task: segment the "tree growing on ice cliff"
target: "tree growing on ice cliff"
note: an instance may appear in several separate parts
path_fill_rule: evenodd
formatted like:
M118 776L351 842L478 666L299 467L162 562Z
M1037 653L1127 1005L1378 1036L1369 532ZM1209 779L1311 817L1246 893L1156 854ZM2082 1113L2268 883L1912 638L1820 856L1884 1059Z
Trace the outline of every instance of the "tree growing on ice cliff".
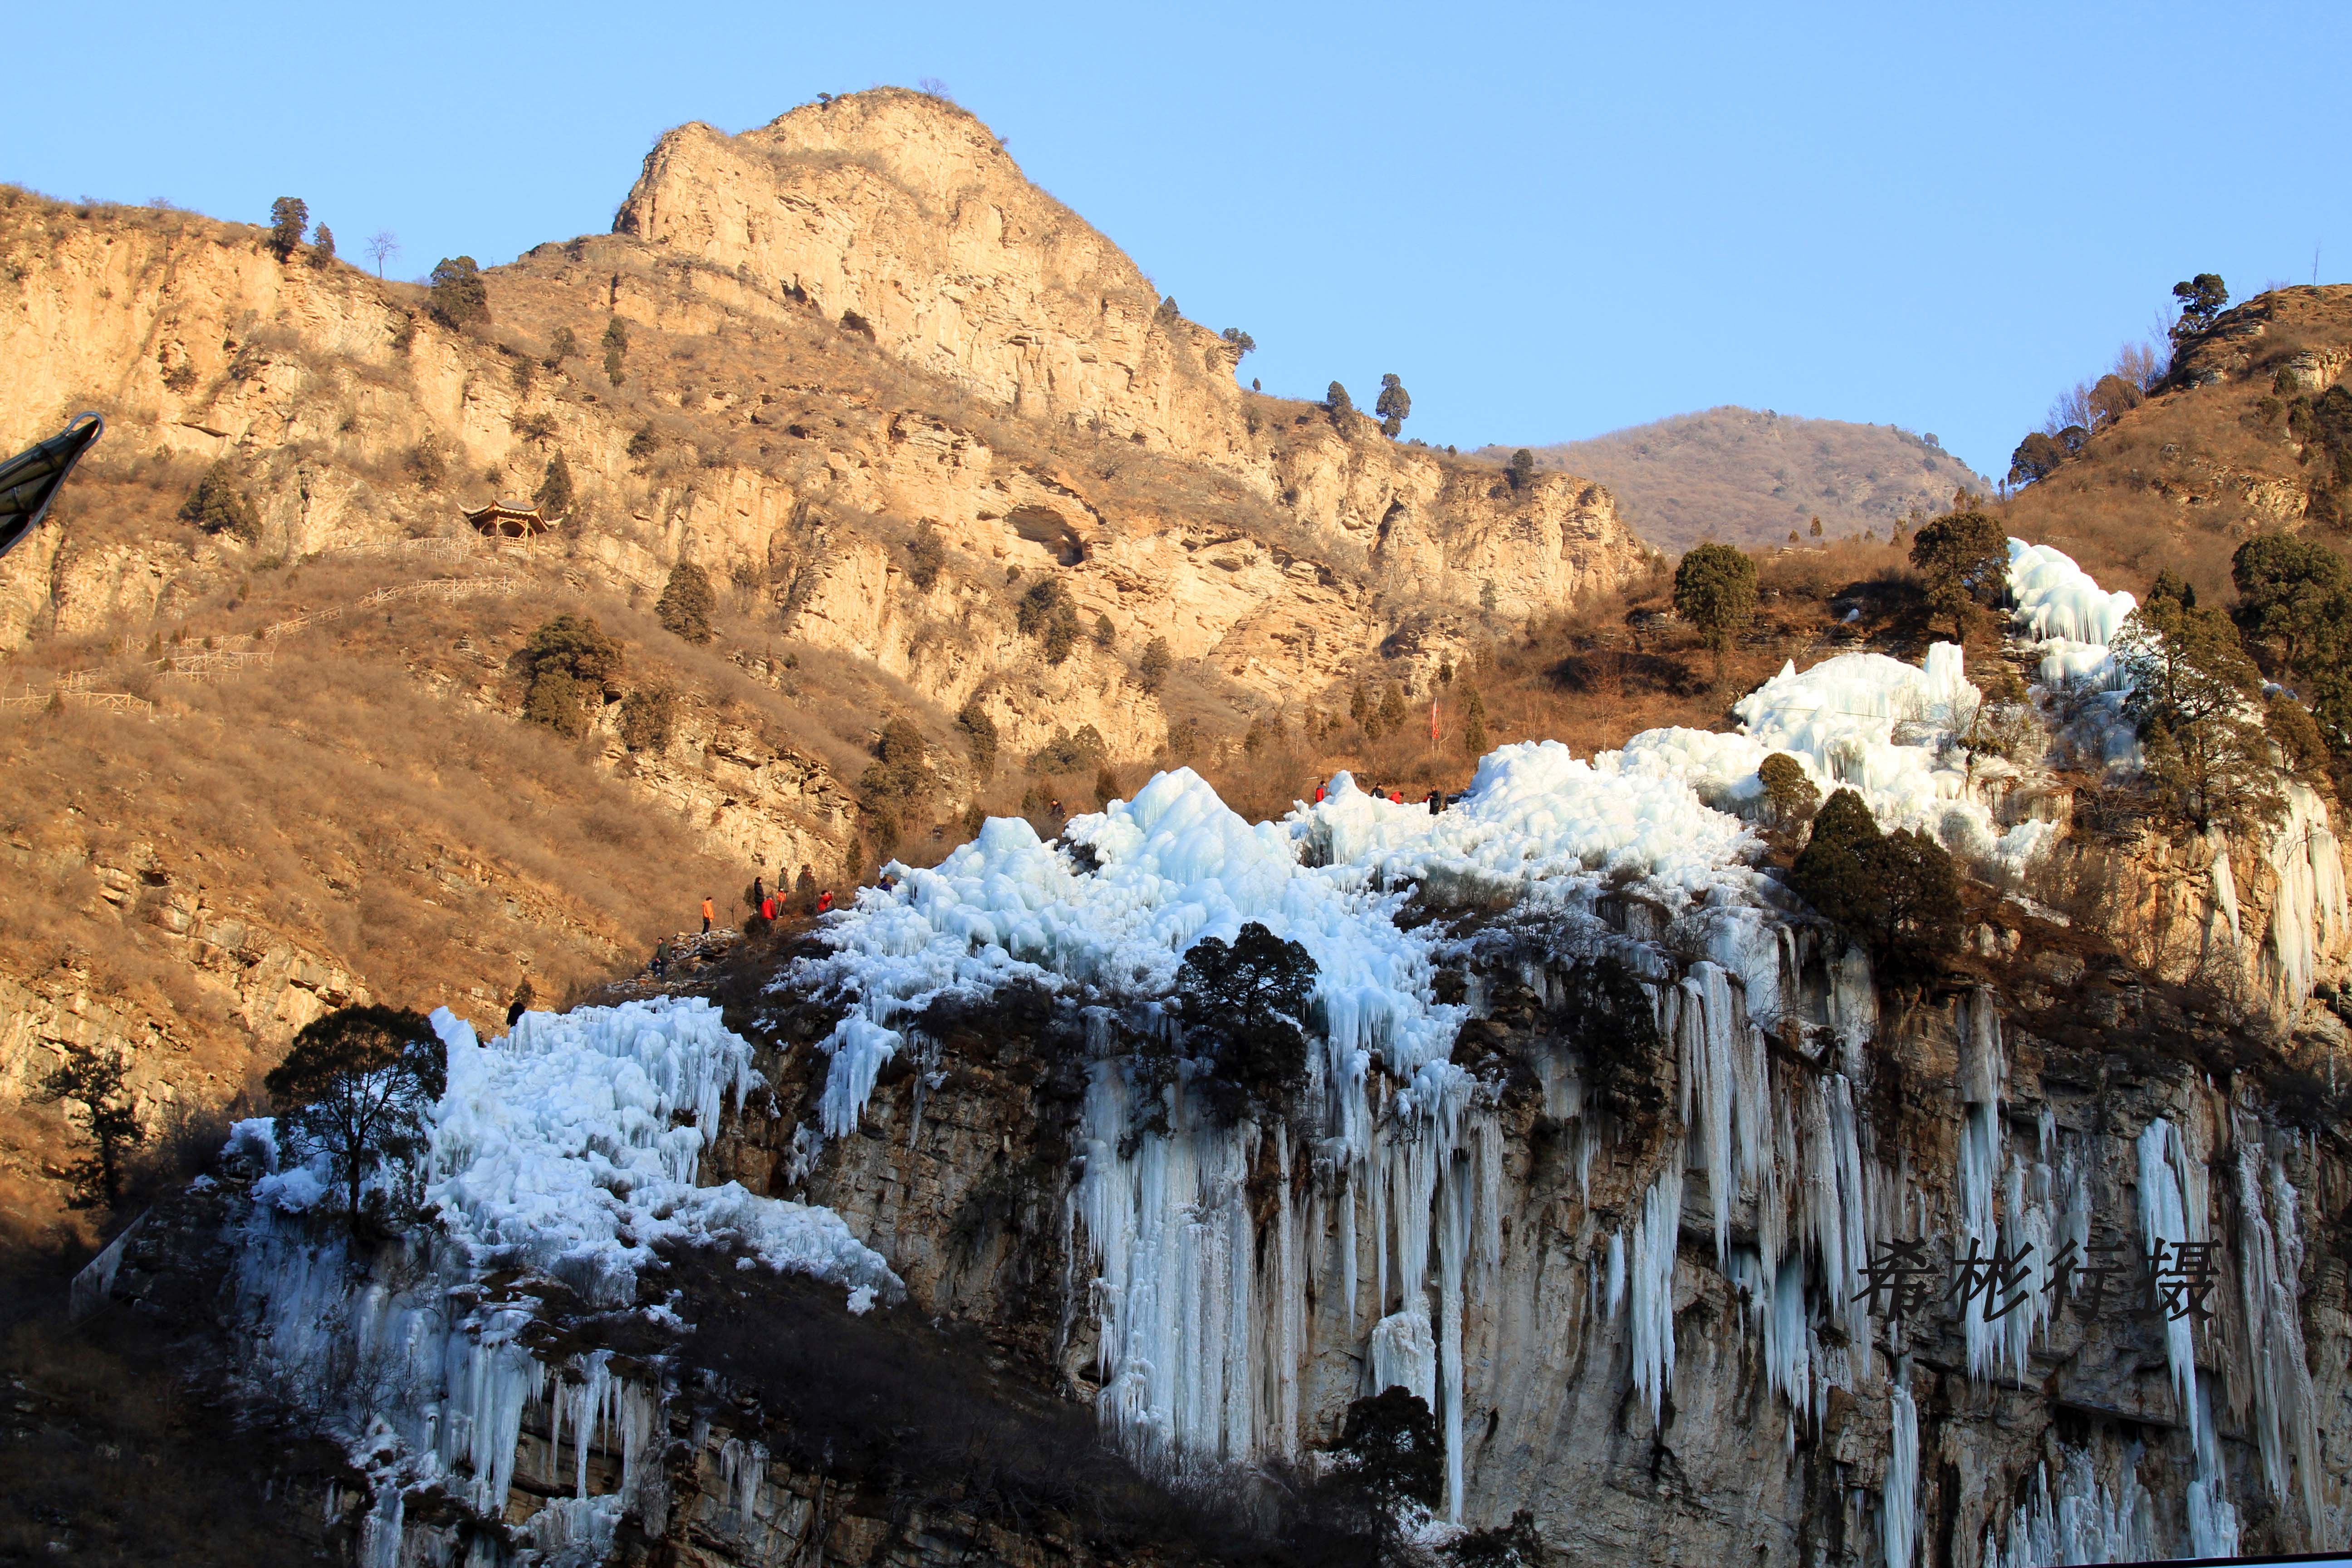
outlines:
M2131 687L2123 710L2135 724L2144 752L2142 778L2153 816L2179 841L2202 836L2214 827L2233 836L2271 826L2284 809L2278 775L2258 713L2262 679L2228 615L2218 609L2200 609L2177 595L2151 593L2150 599L2127 619L2112 646L2116 665Z
M1922 573L1931 610L1951 617L1956 641L1965 642L1969 620L1976 608L1998 604L2008 589L2008 552L2006 534L2000 525L1979 510L1959 510L1925 524L1915 536L1910 553L1911 563Z
M267 1076L264 1084L277 1109L280 1150L300 1159L327 1154L353 1236L361 1235L363 1221L381 1225L398 1220L413 1212L421 1191L422 1173L415 1160L427 1143L427 1118L446 1086L446 1048L425 1016L383 1005L344 1007L313 1021L298 1035L285 1060ZM370 1176L380 1177L375 1192L366 1192Z
M1811 839L1791 868L1790 885L1823 917L1851 931L1866 944L1881 972L1892 977L1925 972L1957 947L1962 907L1958 880L1948 852L1930 837L1911 829L1883 835L1866 803L1851 788L1834 791L1814 819Z
M1253 921L1243 925L1232 943L1205 936L1187 953L1177 978L1177 994L1187 1047L1197 1051L1205 1045L1213 1069L1195 1080L1213 1114L1228 1124L1250 1114L1284 1116L1307 1079L1307 1022L1318 968L1302 944L1278 938L1266 926Z

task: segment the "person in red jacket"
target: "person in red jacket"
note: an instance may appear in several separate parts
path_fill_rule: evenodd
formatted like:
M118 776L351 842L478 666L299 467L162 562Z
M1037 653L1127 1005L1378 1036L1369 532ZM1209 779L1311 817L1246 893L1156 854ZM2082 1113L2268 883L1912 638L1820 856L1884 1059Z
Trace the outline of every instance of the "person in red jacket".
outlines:
M817 912L821 915L831 912L834 905L834 894L828 888L820 894L817 905Z
M771 893L762 900L761 910L761 916L772 922L778 917L779 906L775 897Z

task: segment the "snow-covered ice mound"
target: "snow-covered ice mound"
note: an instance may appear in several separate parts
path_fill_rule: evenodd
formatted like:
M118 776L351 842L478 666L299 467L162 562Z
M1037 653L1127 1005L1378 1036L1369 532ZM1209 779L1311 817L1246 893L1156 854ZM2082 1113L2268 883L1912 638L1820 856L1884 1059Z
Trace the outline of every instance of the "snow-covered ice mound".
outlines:
M1395 927L1389 900L1354 882L1302 867L1283 826L1245 823L1190 768L1159 774L1131 800L1071 821L1064 837L1080 854L1044 842L1022 818L995 818L933 869L897 868L903 880L891 892L867 888L826 932L835 952L792 977L839 992L853 1006L824 1045L833 1058L822 1112L830 1137L851 1130L882 1065L906 1043L899 1025L944 994L982 995L1021 979L1115 1001L1166 995L1185 952L1204 935L1230 939L1251 921L1306 947L1319 969L1317 1000L1335 1058L1377 1050L1403 1077L1446 1055L1460 1021L1458 1011L1430 1001L1427 947Z
M630 1305L635 1276L662 1243L730 1243L770 1266L842 1284L866 1300L903 1290L881 1257L857 1241L832 1210L752 1194L738 1183L697 1186L698 1160L730 1095L737 1102L759 1081L749 1044L722 1025L719 1009L701 998L668 998L556 1013L525 1013L511 1034L487 1046L446 1008L431 1018L447 1050L447 1089L433 1112L425 1196L437 1214L436 1238L454 1245L459 1265L475 1273L509 1267L548 1272L601 1306ZM310 1165L278 1171L256 1184L256 1198L283 1213L310 1207L325 1191L322 1155ZM237 1127L232 1145L275 1160L276 1142L268 1118Z
M1293 813L1288 824L1297 838L1337 872L1368 876L1379 884L1427 883L1444 894L1522 897L1539 885L1562 879L1633 887L1676 906L1726 886L1745 889L1748 876L1742 864L1759 847L1740 820L1706 806L1675 766L1621 752L1581 761L1557 741L1507 744L1482 759L1470 788L1455 806L1433 815L1425 805L1398 805L1359 789L1345 772L1334 778L1323 801Z

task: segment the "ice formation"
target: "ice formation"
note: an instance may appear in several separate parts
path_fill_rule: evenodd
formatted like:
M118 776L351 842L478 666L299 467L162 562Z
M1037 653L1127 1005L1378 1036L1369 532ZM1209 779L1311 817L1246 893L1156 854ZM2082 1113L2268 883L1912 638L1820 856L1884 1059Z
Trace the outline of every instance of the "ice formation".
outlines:
M634 1306L636 1273L660 1243L727 1243L768 1264L865 1291L902 1292L895 1274L829 1210L754 1195L737 1184L696 1185L700 1152L726 1102L755 1085L749 1047L707 1002L690 998L524 1016L511 1035L486 1046L445 1009L432 1016L448 1052L448 1088L434 1114L425 1195L439 1217L393 1254L353 1259L333 1226L308 1224L299 1211L318 1197L317 1172L278 1169L258 1182L237 1263L237 1317L252 1346L249 1374L322 1415L377 1484L362 1556L370 1568L411 1561L416 1527L404 1525L404 1498L421 1488L445 1489L478 1517L504 1518L524 1419L535 1409L549 1430L551 1468L569 1434L573 1466L539 1479L573 1487L520 1528L529 1545L600 1549L639 1482L639 1459L650 1452L661 1390L614 1370L611 1352L589 1351L551 1366L524 1340L547 1295L567 1288L592 1308ZM238 1124L231 1151L268 1166L278 1164L273 1128L265 1121ZM591 1450L619 1460L619 1493L588 1496Z
M1345 1329L1369 1393L1401 1384L1428 1401L1446 1440L1448 1518L1462 1519L1471 1393L1465 1328L1502 1254L1503 1146L1493 1093L1450 1059L1457 1032L1483 1004L1435 999L1441 938L1396 919L1408 897L1540 913L1549 954L1518 972L1549 1003L1568 963L1605 952L1636 975L1675 1064L1668 1151L1631 1210L1586 1260L1597 1314L1623 1336L1622 1375L1656 1423L1675 1379L1675 1287L1685 1206L1709 1222L1717 1268L1742 1294L1765 1381L1794 1435L1841 1388L1889 1402L1882 1547L1906 1565L1918 1541L1919 1424L1904 1364L1885 1377L1859 1269L1917 1194L1869 1154L1859 1101L1877 1005L1866 958L1826 942L1756 866L1759 763L1786 751L1822 786L1858 789L1885 825L1920 827L1976 859L2020 867L2056 828L2000 823L2010 769L1957 746L1979 700L1955 646L1937 644L1921 667L1864 653L1782 671L1738 704L1738 733L1658 729L1588 759L1549 741L1504 746L1482 760L1467 797L1441 814L1367 795L1344 774L1280 823L1244 823L1188 769L1169 773L1046 843L1019 819L995 820L934 869L906 868L827 925L828 952L788 977L840 1003L816 1129L795 1130L793 1169L856 1126L885 1064L903 1050L929 1058L922 1019L934 1002L1034 984L1085 1019L1087 1081L1070 1212L1075 1296L1095 1319L1101 1426L1128 1454L1171 1477L1300 1453L1310 1437L1301 1386L1321 1335ZM749 1049L705 1003L681 1002L533 1016L490 1047L443 1013L451 1079L434 1129L430 1193L442 1219L401 1268L359 1271L297 1217L324 1194L320 1171L286 1167L257 1184L241 1278L257 1371L342 1414L379 1484L370 1562L402 1552L404 1497L437 1483L481 1512L503 1509L522 1424L533 1412L551 1434L541 1483L572 1488L517 1531L543 1552L608 1540L656 1430L660 1392L593 1352L551 1368L523 1344L538 1280L623 1309L656 1245L709 1240L848 1287L854 1310L899 1284L830 1212L695 1184L708 1132L754 1081ZM1146 1088L1127 1068L1132 1042L1178 1029L1161 1005L1188 948L1256 921L1315 961L1310 1083L1290 1121L1218 1123L1179 1088ZM2032 1246L2029 1308L1965 1331L1971 1377L2019 1376L2048 1316L2048 1258L2089 1235L2082 1151L2053 1131L2011 1133L1997 1009L1987 994L1962 1003L1956 1235L1985 1254ZM2292 1296L2301 1231L2282 1163L2241 1143L2237 1201L2255 1240L2239 1279L2257 1366L2254 1426L2270 1490L2315 1509L2312 1405ZM2147 1545L2149 1507L2128 1472L2108 1491L2077 1457L2046 1470L1985 1557L2011 1563ZM2105 647L2134 604L2101 591L2063 555L2012 542L2020 632L2039 641L2043 678L2113 681ZM2320 948L2343 930L2346 900L2324 806L2300 795L2271 857L2279 882L2269 945L2286 984L2307 984ZM2179 1240L2206 1224L2201 1165L2161 1121L2138 1144L2145 1231ZM2198 1469L2190 1522L2200 1551L2234 1543L2206 1394L2185 1341L2168 1346ZM1572 1130L1581 1184L1601 1135L1572 1063L1543 1063L1546 1111ZM739 1444L722 1455L722 1481L739 1515L756 1503L764 1458ZM591 1450L619 1460L620 1492L589 1495ZM257 1163L278 1165L267 1122L238 1130Z

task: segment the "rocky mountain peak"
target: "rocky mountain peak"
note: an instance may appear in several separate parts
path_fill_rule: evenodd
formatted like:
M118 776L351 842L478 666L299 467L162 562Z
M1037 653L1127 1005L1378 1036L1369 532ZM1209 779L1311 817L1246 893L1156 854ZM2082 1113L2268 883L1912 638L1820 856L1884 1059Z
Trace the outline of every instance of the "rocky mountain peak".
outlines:
M970 112L925 93L883 88L793 110L760 129L731 136L698 122L671 131L654 149L615 221L615 230L735 273L784 307L813 310L924 370L948 376L1020 415L1094 425L1192 457L1225 445L1213 437L1239 407L1231 353L1213 333L1169 311L1140 268L1105 237L1027 180L993 134Z

